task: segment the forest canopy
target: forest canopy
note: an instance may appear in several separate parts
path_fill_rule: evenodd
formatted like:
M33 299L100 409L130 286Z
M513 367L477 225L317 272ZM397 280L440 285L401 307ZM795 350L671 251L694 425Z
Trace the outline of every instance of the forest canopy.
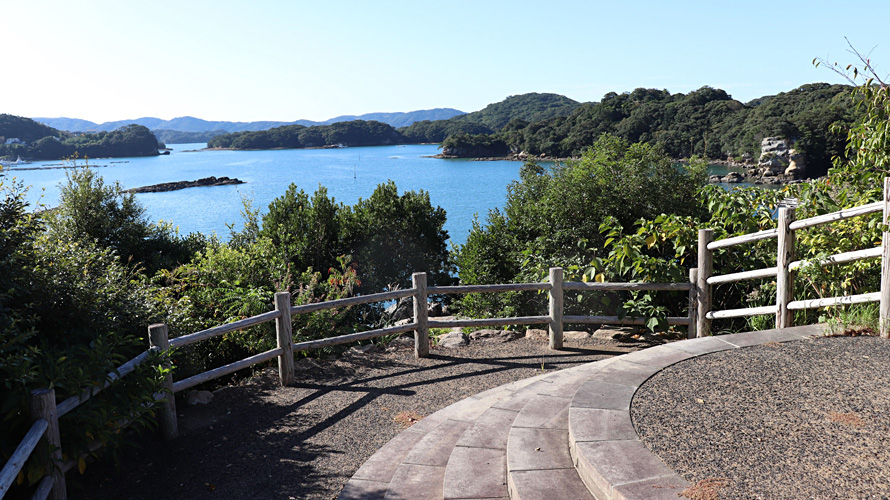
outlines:
M100 157L116 157L153 156L158 155L158 141L154 134L146 127L133 124L122 127L110 132L76 135L46 126L28 118L5 114L0 114L0 158L6 157L11 160L19 158L41 160L58 160L75 156L95 158Z

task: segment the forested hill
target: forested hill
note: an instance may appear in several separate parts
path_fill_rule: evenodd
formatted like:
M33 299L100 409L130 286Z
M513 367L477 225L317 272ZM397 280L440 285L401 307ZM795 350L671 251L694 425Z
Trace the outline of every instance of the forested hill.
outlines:
M832 156L843 155L846 133L843 128L853 122L856 114L850 96L851 86L815 83L773 96L762 97L746 104L733 99L723 90L705 87L687 94L672 94L666 90L640 88L626 94L609 93L598 103L585 103L578 106L571 114L537 121L514 119L501 129L484 135L454 134L441 143L444 153L476 151L482 145L498 144L507 151L562 157L577 155L592 144L602 133L610 133L631 141L661 145L674 159L698 155L714 159L758 158L762 137L781 136L795 141L795 147L807 155L808 167L814 175L821 175L830 165ZM831 131L831 124L840 124L842 129L836 132Z
M454 117L446 120L420 121L399 129L409 142L426 142L439 143L449 136L457 134L469 134L492 133L501 129L512 120L518 119L533 122L570 115L581 104L562 95L547 93L529 93L509 97L499 102L490 104L481 110Z
M291 125L273 128L265 131L241 132L217 136L208 141L208 147L215 148L238 149L308 148L343 145L344 146L370 146L400 144L406 143L404 136L389 125L375 121L356 120L348 122L340 122L329 125L313 126Z
M111 132L103 132L76 136L39 123L31 119L7 114L0 114L0 158L11 160L21 158L31 160L57 160L74 156L76 152L81 157L122 157L158 155L158 141L148 128L138 125L130 125Z

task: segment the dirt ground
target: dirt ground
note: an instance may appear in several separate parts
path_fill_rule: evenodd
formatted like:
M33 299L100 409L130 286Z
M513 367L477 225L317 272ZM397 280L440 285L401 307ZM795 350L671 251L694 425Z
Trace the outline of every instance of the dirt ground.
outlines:
M428 359L413 359L413 340L393 343L386 351L364 354L352 353L331 361L300 360L297 364L297 385L279 388L274 370L268 370L239 385L219 388L208 405L188 406L180 397L177 402L181 437L168 443L142 437L139 449L125 449L119 466L107 459L90 465L83 477L69 472L69 496L74 499L299 499L328 500L336 498L341 488L363 462L414 418L420 418L478 392L547 371L558 370L635 350L646 345L591 337L566 340L564 351L551 351L543 338L522 338L509 342L473 341L469 346L449 349L433 348Z

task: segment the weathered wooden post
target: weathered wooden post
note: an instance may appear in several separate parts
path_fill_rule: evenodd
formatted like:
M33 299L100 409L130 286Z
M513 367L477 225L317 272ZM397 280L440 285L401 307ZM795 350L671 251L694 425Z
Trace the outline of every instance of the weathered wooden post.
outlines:
M44 435L49 446L50 455L46 460L46 472L53 477L52 497L55 500L67 500L67 489L64 474L61 468L62 454L57 409L54 389L39 389L31 392L30 409L30 414L32 421L42 419L47 421L48 427Z
M416 291L414 297L414 321L417 325L415 331L415 354L416 358L423 358L428 357L429 353L428 307L427 282L427 278L426 273L420 272L412 274L412 283Z
M172 373L169 370L166 374L162 386L167 393L163 404L159 410L159 424L162 436L164 440L170 440L175 439L178 435L178 425L175 402L175 395L173 391L173 380ZM150 346L158 350L167 357L164 361L162 366L167 370L171 368L171 361L169 358L169 341L167 324L153 324L148 327Z
M884 179L883 202L883 217L882 221L885 226L882 237L881 281L879 314L880 332L880 336L885 339L890 338L890 231L886 231L886 226L890 220L890 177Z
M282 386L289 386L293 384L295 379L294 368L293 340L292 329L291 300L291 294L288 292L277 292L274 297L275 303L275 310L281 314L276 320L277 347L283 350L278 359L278 365L280 382Z
M687 331L687 338L696 338L696 328L697 316L696 312L697 300L698 270L697 268L691 268L689 271L689 277L690 287L688 299L688 309L689 323Z
M778 216L777 286L776 328L784 328L793 326L793 311L788 309L788 305L793 299L793 286L794 274L789 267L795 256L795 236L790 226L795 217L795 207L780 207Z
M700 229L698 235L698 264L696 294L696 337L711 336L711 323L706 316L711 309L712 298L711 297L711 288L707 281L711 276L713 269L713 252L707 248L714 238L713 229Z
M549 296L549 314L550 318L549 335L549 348L556 350L563 348L563 311L564 305L563 274L563 268L559 267L553 267L549 269L549 281L550 285Z

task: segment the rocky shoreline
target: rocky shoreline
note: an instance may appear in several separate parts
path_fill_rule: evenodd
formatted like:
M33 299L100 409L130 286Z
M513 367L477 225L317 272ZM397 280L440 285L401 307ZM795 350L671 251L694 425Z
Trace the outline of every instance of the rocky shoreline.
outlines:
M123 192L128 193L146 193L165 192L178 190L195 187L203 187L229 185L245 184L245 182L235 178L223 177L216 177L212 176L192 181L182 181L165 183L128 189Z
M760 159L756 163L749 154L739 160L731 158L726 160L708 159L708 163L743 169L742 172L730 172L724 175L710 175L707 182L729 184L748 183L756 185L774 185L795 184L803 182L806 177L805 155L792 148L789 140L781 137L767 137L762 140ZM575 158L562 158L550 157L545 154L535 155L522 152L496 156L471 157L442 153L429 157L440 159L463 159L471 161L532 161L564 162ZM674 160L680 163L689 162L685 157Z

